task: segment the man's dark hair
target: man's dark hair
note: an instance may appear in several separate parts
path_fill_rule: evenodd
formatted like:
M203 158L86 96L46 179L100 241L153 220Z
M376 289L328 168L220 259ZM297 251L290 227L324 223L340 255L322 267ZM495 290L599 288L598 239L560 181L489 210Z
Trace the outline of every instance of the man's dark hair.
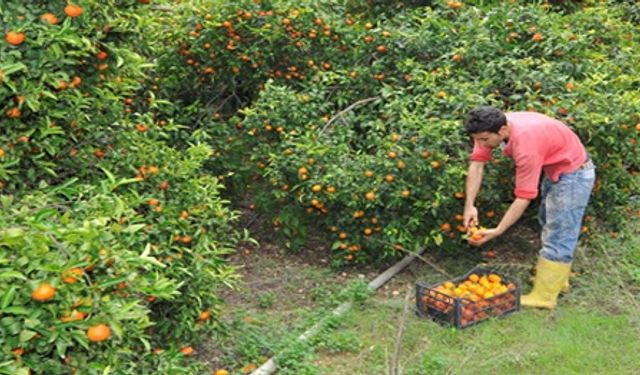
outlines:
M488 106L480 106L469 111L465 119L464 124L465 131L470 134L472 134L486 131L490 132L497 133L502 126L506 125L506 116L502 111L494 107Z

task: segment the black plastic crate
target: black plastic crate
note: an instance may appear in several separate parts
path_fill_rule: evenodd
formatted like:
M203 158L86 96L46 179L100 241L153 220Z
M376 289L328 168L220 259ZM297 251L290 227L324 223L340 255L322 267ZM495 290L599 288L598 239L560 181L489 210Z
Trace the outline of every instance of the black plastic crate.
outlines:
M496 270L489 267L480 266L472 269L463 276L430 286L420 283L416 283L416 312L420 317L429 318L441 324L449 324L461 329L474 325L493 317L501 317L520 310L520 283L515 279L507 276ZM478 278L478 282L474 282L468 278L475 274ZM462 287L452 289L449 283ZM489 282L489 286L483 281L483 277ZM495 290L494 295L488 294ZM496 282L499 277L499 283Z

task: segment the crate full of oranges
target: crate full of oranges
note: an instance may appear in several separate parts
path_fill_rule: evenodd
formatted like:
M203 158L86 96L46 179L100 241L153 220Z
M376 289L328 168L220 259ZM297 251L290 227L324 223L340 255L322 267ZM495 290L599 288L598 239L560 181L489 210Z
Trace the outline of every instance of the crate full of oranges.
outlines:
M517 281L489 268L483 267L476 267L463 276L455 279L439 283L432 286L427 286L421 283L416 284L416 311L419 316L429 318L439 323L450 324L458 328L465 328L493 317L500 317L520 310L520 287Z

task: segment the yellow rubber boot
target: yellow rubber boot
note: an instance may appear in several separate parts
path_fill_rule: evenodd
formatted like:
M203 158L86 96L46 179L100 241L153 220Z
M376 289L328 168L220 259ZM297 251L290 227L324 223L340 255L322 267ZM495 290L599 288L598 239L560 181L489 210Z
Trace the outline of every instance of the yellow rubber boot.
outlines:
M563 286L560 292L561 293L566 293L570 291L570 285L569 281L571 272L569 272L566 277L566 279L563 284ZM535 275L532 275L529 279L530 282L533 283L535 282Z
M539 256L533 290L529 294L521 296L521 305L525 307L534 307L551 309L555 308L558 295L564 288L568 286L568 278L571 267L571 263L554 262Z

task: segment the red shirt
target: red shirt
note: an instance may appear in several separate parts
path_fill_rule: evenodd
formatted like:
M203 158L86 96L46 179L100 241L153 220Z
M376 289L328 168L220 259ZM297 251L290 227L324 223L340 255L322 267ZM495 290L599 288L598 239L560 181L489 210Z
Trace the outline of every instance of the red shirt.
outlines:
M513 112L505 114L511 127L511 132L506 145L503 150L503 155L513 158L515 165L515 186L514 193L517 198L532 199L537 198L539 181L542 171L553 182L557 182L561 174L577 170L586 160L586 151L578 136L568 127L560 121L539 113L531 112ZM491 161L493 149L479 145L476 141L470 160L486 162Z

